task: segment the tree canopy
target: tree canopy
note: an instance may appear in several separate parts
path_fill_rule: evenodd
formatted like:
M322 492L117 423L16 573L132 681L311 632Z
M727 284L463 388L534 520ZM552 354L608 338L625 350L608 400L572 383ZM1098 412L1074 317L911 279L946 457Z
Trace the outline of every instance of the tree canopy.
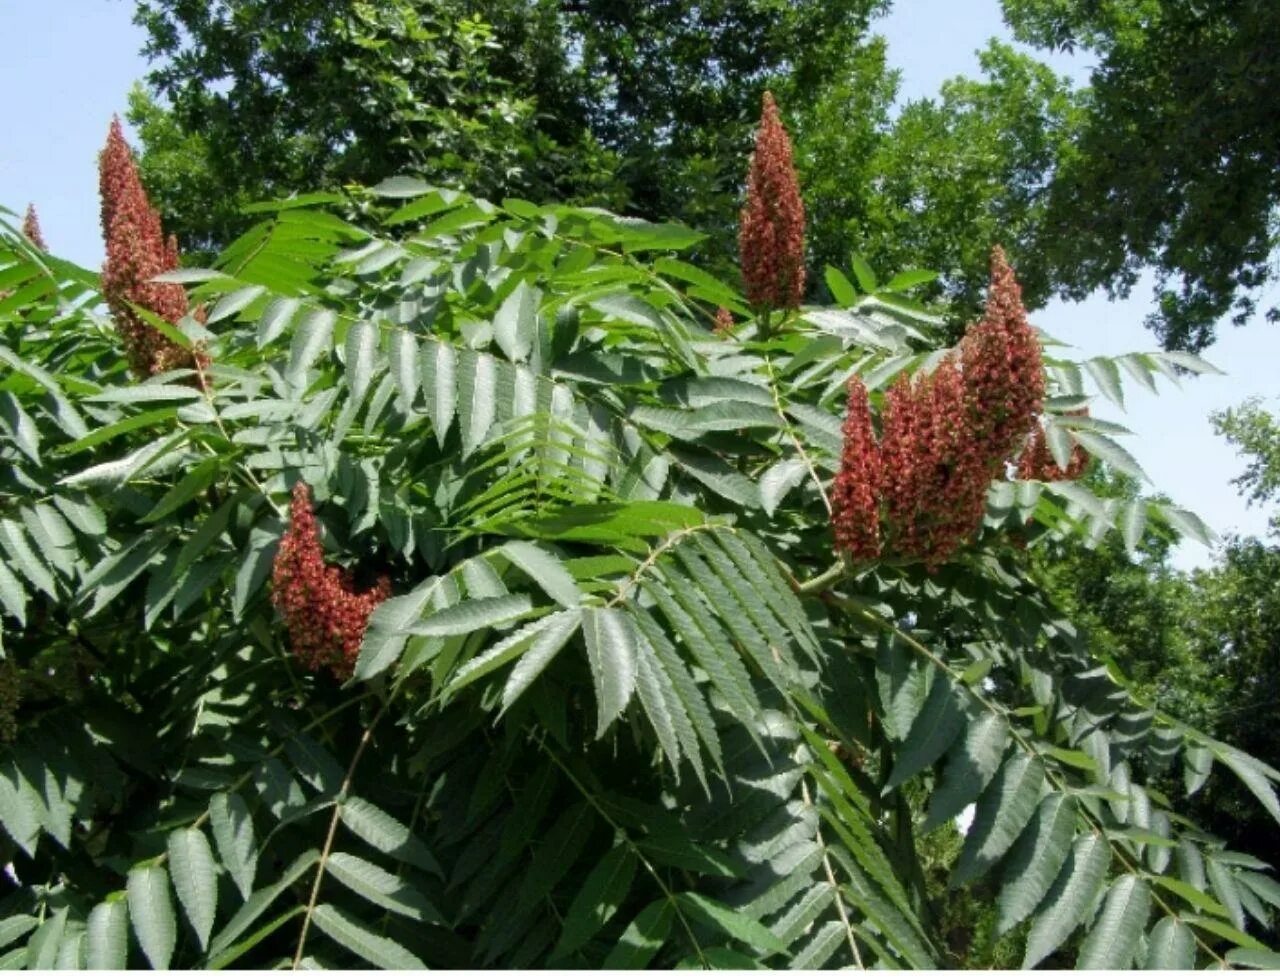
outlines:
M880 0L842 0L838 3L572 3L525 0L406 0L377 4L232 0L213 5L141 0L136 19L147 30L151 95L136 95L132 111L145 145L144 174L185 247L201 251L224 245L245 226L229 202L269 198L289 187L373 183L388 173L407 173L490 196L569 200L692 225L708 235L698 255L723 272L731 269L736 208L743 191L739 167L760 93L770 86L785 107L814 223L808 244L813 267L842 266L854 251L879 267L937 269L932 296L948 296L959 327L978 310L986 250L998 239L1018 258L1032 308L1055 296L1080 299L1099 287L1126 296L1145 268L1156 270L1158 308L1148 322L1167 349L1201 350L1223 317L1248 320L1269 277L1275 237L1277 132L1268 94L1277 86L1269 53L1280 38L1280 15L1264 0L1206 6L1183 2L1096 4L1008 0L1005 12L1016 38L1048 50L1080 50L1097 59L1088 87L1077 90L1031 56L994 41L981 55L982 78L950 80L939 95L892 110L897 84L872 20L888 6ZM216 188L213 211L197 203Z
M1044 223L1037 243L1063 293L1078 299L1099 286L1125 294L1146 266L1158 274L1157 309L1148 322L1167 349L1200 350L1212 341L1216 324L1229 313L1238 324L1254 316L1262 288L1275 277L1276 216L1280 203L1280 121L1273 109L1280 73L1274 53L1280 45L1280 8L1269 0L1226 0L1209 4L1185 0L1122 0L1101 4L1087 0L1003 0L1007 18L1017 38L1047 49L1079 50L1095 60L1079 132L1053 170ZM1266 310L1268 321L1280 317L1279 308Z

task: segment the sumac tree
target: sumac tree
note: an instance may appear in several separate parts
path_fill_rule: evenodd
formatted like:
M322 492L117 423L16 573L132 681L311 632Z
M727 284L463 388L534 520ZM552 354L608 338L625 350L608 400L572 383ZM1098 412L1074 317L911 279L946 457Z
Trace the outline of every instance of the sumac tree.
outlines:
M925 836L976 806L946 887L989 896L1024 960L1100 967L1276 964L1263 942L1280 889L1258 862L1177 814L1148 781L1173 770L1192 792L1209 780L1236 779L1276 818L1275 769L1144 704L1033 582L1026 553L1046 537L1120 535L1135 543L1149 520L1199 531L1193 516L1151 499L1104 500L1076 482L1015 479L1019 446L985 470L982 504L948 552L837 553L831 513L851 381L862 441L883 440L888 392L925 390L940 370L965 393L982 389L965 354L939 348L940 317L909 299L917 273L875 287L866 270L826 270L836 306L763 310L678 255L699 239L687 229L566 206L484 200L401 177L362 191L304 195L253 206L258 222L208 269L164 272L203 316L141 319L191 356L138 380L92 274L36 249L5 219L0 251L0 623L1 627L0 861L11 884L0 904L0 962L6 967L941 966L970 960L942 928L943 895L921 871ZM1113 423L1085 414L1087 376L1117 398L1122 370L1144 384L1204 362L1165 352L1075 363L1036 343L1045 402L1020 421L1062 472L1078 449L1112 469L1135 469ZM887 481L862 506L898 541Z

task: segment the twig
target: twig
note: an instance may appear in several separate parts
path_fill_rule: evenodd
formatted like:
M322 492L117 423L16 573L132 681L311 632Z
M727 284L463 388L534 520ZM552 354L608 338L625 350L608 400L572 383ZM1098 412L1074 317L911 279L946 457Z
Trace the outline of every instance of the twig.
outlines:
M856 940L855 934L841 895L840 889L835 877L821 829L821 821L819 817L816 829L816 839L822 854L822 863L827 881L833 888L837 910L848 939L849 944L856 965L859 970L866 970ZM807 807L813 808L813 803L805 778L800 779L803 799Z
M364 730L347 770L335 801L333 813L321 853L310 896L306 907L297 945L291 968L296 971L300 966L313 913L316 906L327 861L331 852L343 805L351 786L356 769L371 739L373 730L387 710L391 702L387 700L379 709L377 713Z

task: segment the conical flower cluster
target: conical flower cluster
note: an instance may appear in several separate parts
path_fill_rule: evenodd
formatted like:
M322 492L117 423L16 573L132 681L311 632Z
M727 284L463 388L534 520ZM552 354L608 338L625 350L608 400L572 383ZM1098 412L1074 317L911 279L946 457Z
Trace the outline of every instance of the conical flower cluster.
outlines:
M1043 428L1038 425L1033 428L1018 462L1017 473L1018 479L1051 482L1076 480L1083 475L1088 466L1090 458L1086 450L1078 444L1073 447L1066 469L1059 467L1047 445ZM1084 417L1088 415L1087 408L1065 413L1069 416Z
M731 312L724 307L718 307L714 318L713 327L713 332L721 336L732 336L735 328L734 320Z
M1033 328L1028 323L1019 285L1002 249L997 246L992 252L991 279L985 313L981 321L967 333L960 346L966 381L966 406L969 424L976 440L991 448L1004 447L1005 459L1019 445L1031 427L1030 423L1041 411L1044 395L1044 374L1038 339Z
M833 531L838 549L858 560L871 560L887 549L900 559L920 561L932 570L947 560L981 525L988 486L1020 448L1043 405L1044 381L1039 343L1022 307L1019 288L1000 249L993 254L991 290L984 318L970 329L958 347L929 374L899 378L887 391L879 443L871 432L869 399L861 383L851 384L844 433L844 451L833 494Z
M25 237L37 248L42 251L49 251L41 231L37 214L33 204L29 204L22 225L22 231Z
M193 366L192 354L149 325L130 308L130 302L144 308L169 323L177 323L187 312L187 298L181 285L150 281L156 276L176 269L179 263L176 239L163 236L159 215L149 203L129 147L124 138L119 119L113 119L106 144L99 158L102 229L106 246L106 258L102 273L102 291L125 347L130 368L137 377L144 378L164 371Z
M843 443L841 467L834 482L832 494L833 528L837 549L859 561L872 560L880 554L879 511L879 487L882 470L881 450L874 433L867 390L861 380L855 376L849 380L847 410L843 426Z
M805 216L792 156L792 148L772 94L765 92L762 117L749 167L746 206L741 213L739 239L741 269L747 298L756 307L773 310L797 308L803 298L805 283L804 238Z
M281 614L288 630L293 654L311 671L326 667L339 679L346 679L352 674L369 617L374 609L390 595L390 584L384 576L371 590L356 592L350 571L325 563L308 486L300 481L293 490L289 528L282 537L273 568L272 601Z

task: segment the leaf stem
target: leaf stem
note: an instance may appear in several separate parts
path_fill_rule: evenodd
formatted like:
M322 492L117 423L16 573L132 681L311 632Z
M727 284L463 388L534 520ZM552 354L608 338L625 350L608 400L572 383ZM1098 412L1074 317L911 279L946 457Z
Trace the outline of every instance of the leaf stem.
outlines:
M305 909L303 922L291 968L296 971L300 966L310 925L317 902L326 864L331 852L343 805L348 794L358 765L371 739L373 731L392 703L388 700L382 704L374 717L365 728L351 760L336 798L332 815L319 860L309 899Z

